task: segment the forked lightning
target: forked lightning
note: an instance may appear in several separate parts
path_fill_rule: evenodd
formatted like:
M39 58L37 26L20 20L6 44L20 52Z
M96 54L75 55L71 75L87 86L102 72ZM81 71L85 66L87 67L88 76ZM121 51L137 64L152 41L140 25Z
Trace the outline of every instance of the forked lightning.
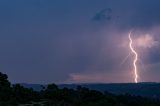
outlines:
M131 31L129 34L129 38L130 44L129 42L129 47L134 55L135 55L135 57L133 61L134 71L135 78L134 79L135 83L138 83L138 77L137 68L137 64L136 64L138 60L138 54L135 50L133 46L133 41L131 37Z

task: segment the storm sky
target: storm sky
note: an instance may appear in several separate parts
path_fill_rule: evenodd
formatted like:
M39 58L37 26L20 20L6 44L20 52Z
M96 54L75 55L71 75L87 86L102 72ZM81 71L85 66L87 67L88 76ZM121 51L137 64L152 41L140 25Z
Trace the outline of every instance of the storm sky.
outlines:
M52 83L113 83L134 82L133 64L132 64L134 57L130 50L128 45L129 43L128 35L131 30L134 43L134 47L139 55L139 59L137 64L138 68L139 80L141 82L160 82L160 43L159 45L160 37L160 0L1 0L0 3L0 71L7 74L9 76L9 80L14 83L20 83L24 82L31 83L42 83L40 84Z

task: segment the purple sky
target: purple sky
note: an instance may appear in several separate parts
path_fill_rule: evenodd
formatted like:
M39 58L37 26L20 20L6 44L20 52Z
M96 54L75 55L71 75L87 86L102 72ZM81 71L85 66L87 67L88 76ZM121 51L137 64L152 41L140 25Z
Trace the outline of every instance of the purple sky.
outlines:
M93 82L109 83L134 82L134 76L132 63L134 56L132 54L123 62L127 55L131 53L130 49L128 47L129 40L128 39L128 33L132 30L133 34L132 35L134 42L134 47L140 56L137 64L138 68L139 80L141 82L160 82L160 43L159 45L160 37L160 0L1 0L0 4L0 68L1 72L5 73L9 76L9 80L14 83L20 82L35 83L84 83Z

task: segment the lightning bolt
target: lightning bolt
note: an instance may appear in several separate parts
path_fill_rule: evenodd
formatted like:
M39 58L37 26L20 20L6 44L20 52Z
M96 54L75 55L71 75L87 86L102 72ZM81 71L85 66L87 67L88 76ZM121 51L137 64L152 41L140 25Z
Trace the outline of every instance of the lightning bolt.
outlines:
M129 48L130 48L132 52L135 56L133 63L134 69L135 79L134 77L135 83L138 83L138 79L137 68L137 64L136 64L138 60L138 55L134 48L133 47L133 42L131 36L131 31L129 34L129 39L130 43L129 44Z

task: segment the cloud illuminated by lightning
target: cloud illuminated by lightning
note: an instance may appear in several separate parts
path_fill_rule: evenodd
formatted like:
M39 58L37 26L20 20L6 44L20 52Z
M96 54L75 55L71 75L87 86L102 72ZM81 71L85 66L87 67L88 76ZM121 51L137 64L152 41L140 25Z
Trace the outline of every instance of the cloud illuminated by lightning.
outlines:
M130 40L129 46L132 52L135 56L133 63L134 68L135 80L134 78L136 84L138 81L137 67L137 63L136 65L138 59L138 55L134 48L133 47L133 42L131 36L131 31L129 34L129 42Z

